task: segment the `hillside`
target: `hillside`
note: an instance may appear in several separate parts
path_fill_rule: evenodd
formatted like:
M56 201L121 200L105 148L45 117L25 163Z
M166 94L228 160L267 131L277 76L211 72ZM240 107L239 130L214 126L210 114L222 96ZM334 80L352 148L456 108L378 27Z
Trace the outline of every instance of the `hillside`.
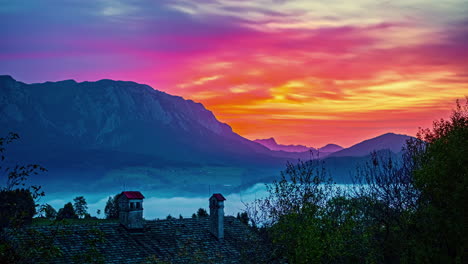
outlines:
M350 147L334 153L329 156L332 157L354 157L365 156L375 150L384 150L386 149L392 151L393 153L397 153L401 151L407 140L411 138L410 136L391 133L388 133L363 141Z

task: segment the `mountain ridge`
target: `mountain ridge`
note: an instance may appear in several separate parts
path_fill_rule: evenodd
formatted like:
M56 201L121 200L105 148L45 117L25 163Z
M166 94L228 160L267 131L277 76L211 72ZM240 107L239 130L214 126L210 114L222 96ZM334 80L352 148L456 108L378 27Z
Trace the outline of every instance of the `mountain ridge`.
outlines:
M271 150L275 151L294 152L305 152L311 150L316 150L313 148L302 145L292 145L294 144L288 145L278 144L274 138L270 137L271 138L263 139L256 139L252 142L256 142L266 147Z
M116 188L116 179L125 178L139 188L143 184L153 189L176 188L180 191L196 191L205 186L223 186L227 182L235 186L244 186L274 178L283 168L287 161L294 162L300 159L305 160L315 157L323 159L331 158L329 163L340 167L340 173L354 167L351 160L361 160L370 153L369 147L352 147L332 153L323 150L333 148L337 151L341 146L327 145L318 150L299 145L308 150L303 152L274 151L257 142L251 141L235 133L229 125L219 121L214 114L199 103L159 91L147 85L126 81L116 81L105 79L94 82L77 82L73 80L26 84L6 75L0 75L0 125L4 133L15 132L20 133L21 139L8 147L8 153L21 162L38 163L49 169L47 179L49 185L55 184L60 189L63 182L83 180L84 186L79 187L76 182L73 188ZM403 141L401 137L398 142L391 141L369 145L384 149L389 147L385 144L401 145ZM278 145L273 137L269 141ZM137 177L137 182L131 177ZM355 156L350 159L347 155Z
M408 139L412 138L411 136L400 134L393 133L389 132L360 142L349 147L336 152L330 154L330 157L360 156L364 156L376 150L383 150L387 149L395 153L401 152L404 145Z

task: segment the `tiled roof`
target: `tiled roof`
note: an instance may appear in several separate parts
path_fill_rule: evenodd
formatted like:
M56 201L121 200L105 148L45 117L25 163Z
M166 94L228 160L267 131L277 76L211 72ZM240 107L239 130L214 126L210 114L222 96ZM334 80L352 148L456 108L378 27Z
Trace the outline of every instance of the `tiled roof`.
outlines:
M138 191L125 191L121 193L126 196L129 199L144 199L145 197Z
M214 197L219 201L224 201L226 200L223 195L219 193L215 193L214 195L213 193L213 197Z
M224 239L220 241L210 233L209 229L210 222L208 217L165 220L146 221L145 230L138 232L130 232L118 223L106 223L82 225L63 225L37 226L28 228L47 236L55 236L54 244L60 248L62 255L49 263L73 263L77 258L88 252L98 252L104 259L105 263L142 263L146 261L156 259L165 263L262 263L254 260L261 254L266 252L256 235L244 224L234 217L228 216L224 219L225 235ZM24 232L15 232L15 241L23 241L30 236L25 227ZM92 248L90 242L96 245Z

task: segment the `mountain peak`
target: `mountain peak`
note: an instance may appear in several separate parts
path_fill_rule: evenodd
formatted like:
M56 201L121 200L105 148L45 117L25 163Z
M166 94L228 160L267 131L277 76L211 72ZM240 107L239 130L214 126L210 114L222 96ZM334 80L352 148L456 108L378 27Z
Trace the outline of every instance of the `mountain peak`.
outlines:
M407 139L412 138L409 136L400 134L390 133L386 133L370 139L365 140L348 148L342 150L334 153L331 155L336 157L341 156L365 156L373 151L387 149L395 153L400 152L405 144Z
M377 138L383 137L398 136L403 136L407 137L407 135L394 133L393 132L389 132L387 133L386 133L376 137Z
M324 146L320 148L319 147L319 151L324 152L335 152L343 150L344 148L336 144L328 144Z

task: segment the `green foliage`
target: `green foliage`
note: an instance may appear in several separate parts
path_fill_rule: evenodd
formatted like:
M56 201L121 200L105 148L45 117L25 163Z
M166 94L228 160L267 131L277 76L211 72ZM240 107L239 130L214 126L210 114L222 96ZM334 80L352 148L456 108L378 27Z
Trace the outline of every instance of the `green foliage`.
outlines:
M4 227L15 225L21 225L29 223L36 212L35 207L37 206L34 201L45 194L41 191L41 187L35 185L27 186L26 181L29 176L38 174L41 171L46 171L44 168L36 164L20 165L16 165L12 167L4 167L6 146L19 138L19 135L14 133L10 133L5 137L0 137L0 173L0 180L4 181L2 184L0 181L0 229ZM5 175L2 174L4 171Z
M10 228L5 232L0 234L0 263L48 263L56 257L61 255L60 249L53 243L56 237L62 233L57 225L56 228L49 234L42 233L34 229L26 228ZM20 237L21 239L15 241L9 240L10 234Z
M197 217L208 217L209 215L205 209L201 208L199 208L197 212Z
M268 262L305 263L466 263L468 239L466 224L468 220L465 211L468 189L468 99L463 107L457 101L457 107L449 120L435 121L432 129L420 130L417 139L412 139L407 142L402 157L386 152L372 153L370 161L358 168L354 185L348 190L344 191L333 185L323 172L323 168L318 161L299 162L298 164L288 164L280 179L267 186L268 197L247 206L247 210L252 226L270 242L271 250L274 259Z
M106 204L104 212L106 216L107 219L118 219L119 217L119 210L120 212L118 201L120 194L118 194L113 197L109 197L109 198Z
M76 213L80 218L83 218L87 213L87 209L88 209L86 200L85 199L83 196L79 196L79 197L74 198L74 202L73 206Z
M45 218L50 219L52 220L56 218L57 214L57 211L51 206L52 205L46 204L42 206L41 211L43 211L45 215Z
M66 204L65 203L64 207L59 210L56 218L57 220L70 219L77 219L78 217L73 206L71 202L70 202Z
M7 227L19 227L25 224L30 224L32 219L36 212L35 207L35 203L33 199L32 195L30 191L26 189L17 189L13 190L0 190L0 229Z
M468 243L468 236L466 206L468 198L468 97L464 106L460 105L457 101L457 107L449 120L442 120L434 122L432 130L427 129L419 132L418 139L426 141L425 150L416 157L418 166L414 173L415 185L421 192L419 203L420 207L416 215L417 219L423 220L416 223L418 238L422 245L418 248L419 258L429 262L450 263L461 263L468 259L467 249Z
M237 218L239 220L243 223L247 225L249 224L249 217L247 212L243 212L241 213L237 213L236 219Z
M72 257L75 263L94 263L98 264L105 263L105 256L100 253L99 249L99 245L105 241L104 237L105 233L98 229L94 228L86 232L86 238L84 242L86 247L85 251Z

